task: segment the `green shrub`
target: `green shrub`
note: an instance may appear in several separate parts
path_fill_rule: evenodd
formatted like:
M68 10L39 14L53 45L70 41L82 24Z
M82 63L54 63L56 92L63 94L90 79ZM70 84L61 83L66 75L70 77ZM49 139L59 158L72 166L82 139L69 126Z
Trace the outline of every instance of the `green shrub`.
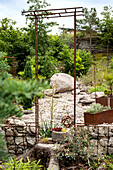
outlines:
M28 79L32 79L32 71L30 61L27 61L24 69L24 76L26 80ZM31 99L25 98L22 103L23 107L23 109L27 109L32 107L32 103L33 97Z
M10 78L3 80L0 78L0 111L0 120L3 120L1 119L6 118L13 115L20 116L21 116L22 111L18 108L16 104L18 104L22 103L23 100L28 99L32 99L32 96L34 96L38 95L39 98L42 94L42 90L45 90L43 89L48 88L48 84L49 83L45 82L42 83L41 79L37 84L37 80L21 80Z
M88 90L91 94L92 93L96 91L100 91L105 92L105 91L107 87L108 86L104 84L100 86L96 86L96 88L91 86L90 86Z
M94 145L93 144L93 148L91 143L90 140L90 136L91 136L88 130L84 128L80 127L76 127L76 129L74 129L74 128L69 131L67 136L62 142L61 147L60 147L58 152L57 154L57 158L66 166L72 165L74 163L80 163L81 160L82 162L83 163L88 164L88 162L92 160L92 158L94 155L93 149Z
M98 103L93 103L90 108L88 108L87 107L86 112L91 113L96 113L101 112L105 110L109 110L111 108L106 106L105 107Z
M111 170L113 169L113 155L108 155L104 158L103 163L104 161L106 165L106 169Z
M32 71L30 61L27 61L25 66L24 73L25 79L32 78Z
M92 62L92 58L90 52L86 52L85 50L77 50L76 57L76 75L80 77L82 75L86 74L89 69L89 66L90 68ZM65 72L73 76L74 76L74 49L68 49L70 48L66 45L64 45L62 51L60 52L59 53L60 58L65 65L64 68L65 66Z

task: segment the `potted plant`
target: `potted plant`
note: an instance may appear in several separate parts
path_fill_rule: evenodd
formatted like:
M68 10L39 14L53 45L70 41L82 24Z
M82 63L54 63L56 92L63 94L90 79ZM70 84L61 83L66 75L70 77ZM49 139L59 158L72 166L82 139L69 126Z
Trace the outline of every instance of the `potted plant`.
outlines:
M56 128L52 128L52 141L56 142L60 142L67 136L68 130L64 128L60 127L54 127Z
M113 109L112 109L109 107L105 106L105 107L98 103L93 103L90 108L88 108L84 114L84 123L87 125L92 124L94 125L106 123L112 123L113 121Z

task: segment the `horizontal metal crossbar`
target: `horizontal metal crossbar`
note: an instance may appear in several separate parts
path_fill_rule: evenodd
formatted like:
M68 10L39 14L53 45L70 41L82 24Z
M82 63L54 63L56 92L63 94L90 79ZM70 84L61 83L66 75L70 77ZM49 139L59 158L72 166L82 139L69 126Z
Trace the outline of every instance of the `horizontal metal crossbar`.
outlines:
M36 16L38 20L39 19L42 19L47 18L45 19L53 18L64 17L68 17L76 15L77 16L81 16L83 15L82 12L83 14L82 7L76 7L72 8L67 8L53 9L43 10L29 11L24 11L21 13L30 13L24 16L31 17L31 16L34 17L29 19L35 19ZM51 11L60 11L58 12L49 12ZM72 11L66 11L68 10L74 10ZM44 13L39 13L42 12ZM77 10L78 9L80 10ZM52 16L53 15L55 16Z
M65 14L69 13L67 14L74 13L75 13L75 11L70 11L72 12L66 12L54 13L48 13L36 14L38 18L38 16L49 15L54 15L59 14L57 15ZM27 14L29 15L25 15L28 16L34 16L34 14ZM82 12L84 11L76 11L76 14L77 13Z
M33 11L35 10L29 11L23 11L22 13L37 12L43 12L54 11L63 10L67 11L65 10L77 9L84 8L82 7L75 7L71 8L65 8L53 9L47 9L43 10L45 9L41 10L37 10Z
M53 18L66 17L70 17L74 16L74 13L73 15L69 15L59 16L47 17L39 17L36 19L44 19L45 18L46 19ZM76 15L77 16L83 16L83 14L78 14L80 15ZM35 17L31 18L28 19L35 19Z

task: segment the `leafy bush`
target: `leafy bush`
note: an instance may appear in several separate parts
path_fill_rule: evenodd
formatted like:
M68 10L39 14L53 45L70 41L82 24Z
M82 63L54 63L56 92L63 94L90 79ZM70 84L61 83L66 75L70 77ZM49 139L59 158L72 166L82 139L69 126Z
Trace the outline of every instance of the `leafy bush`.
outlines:
M105 110L109 110L111 108L106 106L105 107L98 103L93 103L90 108L88 108L87 107L86 112L91 113L96 113L101 112Z
M6 53L0 52L0 72L2 72L6 71L10 69L10 67L7 62L7 59L2 57L6 55Z
M96 91L100 91L105 92L106 89L107 91L107 85L104 84L100 86L96 86L96 88L91 86L90 86L88 90L91 94L92 93Z
M74 128L69 131L67 136L62 142L62 144L57 154L57 158L65 165L71 165L76 162L76 163L80 163L78 162L82 161L86 163L88 163L91 159L92 161L92 156L94 155L93 150L92 143L91 145L90 139L90 135L89 131L84 128L80 127L76 127L75 131Z
M37 84L37 81L35 80L21 80L10 78L3 80L0 77L0 102L0 118L1 120L6 117L8 117L12 115L21 116L21 110L14 104L18 104L20 103L25 99L31 99L33 95L34 96L36 95L40 96L43 94L40 92L46 88L48 88L48 84L49 83L45 82L42 83L41 79Z
M105 161L106 167L104 167L110 170L112 170L113 168L113 155L109 155L105 156L105 158L103 160L104 163Z
M92 60L90 53L91 52L87 52L84 50L77 50L76 57L76 72L77 76L80 76L86 74L90 66L91 66ZM73 77L74 75L74 49L68 49L70 48L66 45L64 45L62 50L59 54L60 58L65 65L65 72L72 75Z
M55 52L51 49L50 48L48 52L45 52L47 53L43 56L39 56L39 67L40 65L39 70L39 74L47 78L48 79L50 79L52 76L54 74L58 72L59 72L57 68L58 64L58 60L57 59L53 57L54 53Z

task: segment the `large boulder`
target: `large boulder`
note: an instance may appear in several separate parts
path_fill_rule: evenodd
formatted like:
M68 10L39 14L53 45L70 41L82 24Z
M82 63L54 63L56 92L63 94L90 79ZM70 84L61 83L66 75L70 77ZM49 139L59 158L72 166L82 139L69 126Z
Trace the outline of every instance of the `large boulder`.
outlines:
M70 91L74 89L74 78L71 76L67 74L63 73L57 73L53 75L50 79L50 85L55 88L55 92L61 92Z

